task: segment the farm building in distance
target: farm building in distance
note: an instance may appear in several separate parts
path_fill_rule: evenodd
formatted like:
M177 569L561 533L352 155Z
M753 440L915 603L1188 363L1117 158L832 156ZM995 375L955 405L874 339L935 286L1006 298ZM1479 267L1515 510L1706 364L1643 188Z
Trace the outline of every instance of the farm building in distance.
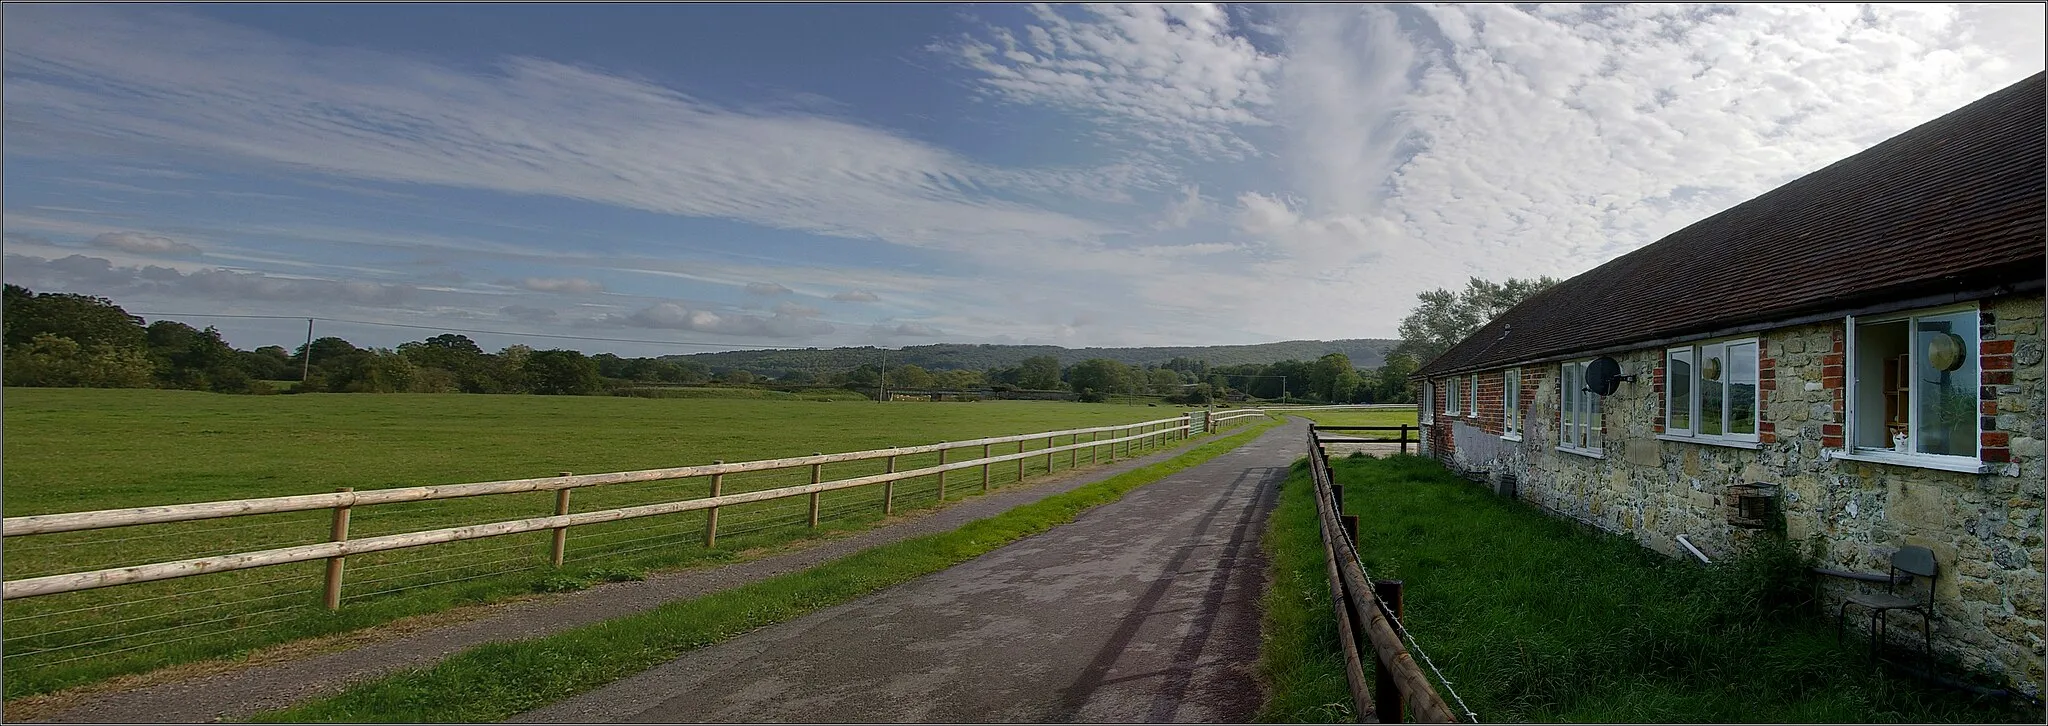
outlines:
M1728 555L1751 532L1782 527L1790 538L1811 544L1827 570L1883 574L1901 546L1923 546L1935 553L1933 649L1970 669L2004 675L2020 690L2039 695L2044 685L2044 298L2044 76L2037 75L1558 284L1500 316L1419 370L1426 454L1514 496L1676 556L1689 556L1681 537L1710 556ZM1922 645L1918 616L1893 613L1890 628L1908 648ZM1828 576L1828 610L1850 590L1884 585ZM1621 379L1608 396L1587 391L1610 362Z

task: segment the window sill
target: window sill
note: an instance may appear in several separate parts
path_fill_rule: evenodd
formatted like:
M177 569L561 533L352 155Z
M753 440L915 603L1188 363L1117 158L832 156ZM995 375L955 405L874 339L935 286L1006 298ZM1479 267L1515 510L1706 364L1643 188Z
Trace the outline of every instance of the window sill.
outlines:
M1971 458L1906 454L1891 451L1871 450L1823 450L1823 459L1836 459L1976 474L1995 473L2003 465L1997 464L1988 464Z
M1763 445L1759 442L1754 442L1735 440L1713 439L1657 434L1657 440L1752 450L1759 450Z
M1555 450L1561 452L1594 459L1605 459L1603 450L1586 449L1558 446Z
M1523 442L1523 437L1519 434L1511 433L1501 435L1499 438L1505 441L1518 442Z

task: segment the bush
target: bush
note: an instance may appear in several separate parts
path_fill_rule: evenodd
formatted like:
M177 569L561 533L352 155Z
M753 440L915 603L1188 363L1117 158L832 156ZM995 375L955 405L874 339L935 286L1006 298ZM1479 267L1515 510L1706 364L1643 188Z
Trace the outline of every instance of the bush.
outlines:
M1078 402L1091 403L1103 403L1109 400L1108 395L1091 388L1084 388L1077 398Z

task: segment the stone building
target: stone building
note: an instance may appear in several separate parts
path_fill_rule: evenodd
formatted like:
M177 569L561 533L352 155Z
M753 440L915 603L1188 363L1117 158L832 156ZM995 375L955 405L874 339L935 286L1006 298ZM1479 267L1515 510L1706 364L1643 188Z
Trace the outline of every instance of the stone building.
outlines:
M1676 556L1691 557L1680 536L1708 557L1726 556L1751 532L1777 528L1812 547L1827 570L1884 574L1892 551L1908 543L1932 548L1938 559L1934 648L1972 670L2005 675L2019 689L2039 695L2044 686L2044 268L2044 76L2039 74L1570 279L1508 311L1419 370L1426 453L1513 496ZM1586 391L1587 371L1605 366L1616 362L1621 380L1608 396ZM1918 647L1918 618L1894 615L1894 633L1911 632ZM1831 599L1866 582L1826 577Z

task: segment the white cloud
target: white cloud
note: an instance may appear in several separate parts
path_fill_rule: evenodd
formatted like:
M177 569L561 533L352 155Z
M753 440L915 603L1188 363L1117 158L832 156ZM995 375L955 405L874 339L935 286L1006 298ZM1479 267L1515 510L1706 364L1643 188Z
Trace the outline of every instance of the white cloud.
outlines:
M790 289L778 283L750 282L744 286L744 291L751 295L762 296L770 296L787 295L793 293Z
M722 218L831 236L879 239L901 245L969 250L992 241L1082 239L1109 228L1069 215L1008 202L976 189L1005 187L1033 177L1017 170L994 170L937 147L832 118L794 113L744 113L644 82L533 58L507 58L496 73L475 74L395 56L311 46L169 10L70 6L11 11L7 39L9 116L21 124L9 134L10 154L72 152L34 129L80 128L142 148L175 148L339 176L555 196L670 214Z
M1280 62L1232 31L1230 19L1221 6L1212 4L1111 4L1051 6L1038 3L1029 7L1034 20L1019 34L1003 28L987 28L986 39L967 37L934 48L981 75L978 82L990 96L1009 102L1053 107L1075 114L1117 134L1137 139L1160 151L1185 150L1199 156L1240 158L1258 151L1236 133L1236 127L1265 125L1260 112L1271 101L1269 78Z
M55 259L10 253L4 259L8 278L32 289L61 289L97 295L138 294L175 295L217 300L248 301L339 302L368 306L391 307L412 303L419 289L409 285L393 285L367 281L283 276L210 267L185 272L166 266L119 266L106 259L75 254Z
M538 292L580 294L599 292L604 289L600 283L582 278L551 278L529 277L519 281L518 286L527 290Z
M690 281L743 289L759 279L801 299L873 304L885 323L839 321L839 332L792 301L777 316L728 313L663 286L660 301L613 290L612 324L842 342L944 329L955 339L1000 328L1008 338L1100 345L1387 336L1419 290L1485 277L1573 274L2015 81L2041 67L2041 7L1467 6L1280 6L1260 47L1214 8L1066 7L1029 9L1022 24L942 45L992 100L1053 110L1084 121L1083 142L1046 156L1108 159L1099 166L1009 168L853 120L851 106L820 101L746 110L605 72L523 57L481 73L387 55L317 47L157 9L23 6L7 13L8 154L49 155L170 151L309 177L397 181L569 198L673 215L711 217L838 237L826 244L907 246L873 268L765 258L743 248L692 257L654 244L576 247L595 232L527 245L441 230L323 231L315 223L274 224L282 245L381 245L348 261L389 260L386 249L555 266L536 280L604 279L614 286ZM200 265L104 246L106 267L65 258L97 234L185 228L126 215L87 222L8 211L6 227L67 240L22 248L47 262L19 274L128 280L154 264L179 276L157 290L189 290ZM288 254L258 255L209 230L201 236L210 262L289 265ZM501 298L473 306L483 319L519 318ZM357 271L302 268L336 284ZM385 285L421 280L359 268ZM243 239L270 233L245 224Z
M769 317L739 314L721 314L710 310L696 309L674 302L661 302L640 309L626 315L608 315L596 321L601 324L646 328L691 331L744 337L797 338L827 334L835 330L834 326L807 317L779 314Z
M785 300L780 302L771 309L777 315L803 318L816 317L823 312L818 308L800 304Z
M499 308L499 312L505 316L524 322L546 322L554 320L557 316L557 312L553 309L519 305L510 305Z
M96 235L89 243L94 246L119 250L136 254L170 256L194 256L200 254L200 249L193 245L179 242L167 237L134 232L113 232Z

